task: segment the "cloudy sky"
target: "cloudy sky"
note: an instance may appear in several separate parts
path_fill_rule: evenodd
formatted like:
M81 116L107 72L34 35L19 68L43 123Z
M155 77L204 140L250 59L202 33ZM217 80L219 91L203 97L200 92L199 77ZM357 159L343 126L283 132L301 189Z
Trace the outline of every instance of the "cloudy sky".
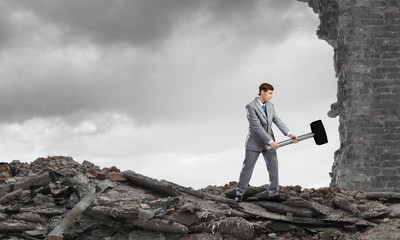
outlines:
M338 120L327 117L330 106L336 99L336 81L333 64L333 48L315 35L319 22L318 16L304 3L293 0L191 0L79 0L74 1L52 0L0 0L0 161L9 162L15 159L28 163L39 157L58 155L70 156L79 162L88 160L101 167L117 166L122 170L131 170L147 176L197 188L237 181L244 156L244 146L248 125L245 115L245 105L256 98L259 83L268 82L275 86L273 102L279 116L296 135L310 132L309 123L320 118L324 122L330 143L317 147L311 139L278 150L281 185L300 185L304 187L328 186L334 151L339 148L338 131ZM260 157L250 185L262 185L269 181L264 161ZM276 140L281 141L286 139L275 127Z

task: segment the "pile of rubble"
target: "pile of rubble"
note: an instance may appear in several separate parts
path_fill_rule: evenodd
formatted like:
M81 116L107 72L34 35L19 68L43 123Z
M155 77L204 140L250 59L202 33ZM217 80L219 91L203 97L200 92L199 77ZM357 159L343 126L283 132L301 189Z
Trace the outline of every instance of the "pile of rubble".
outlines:
M281 187L280 194L287 200L282 203L268 202L267 186L250 187L244 196L245 200L238 205L233 199L234 195L235 182L220 187L211 186L198 190L181 186L167 181L154 179L129 171L122 172L115 167L101 169L86 160L81 164L68 157L57 157L40 158L29 164L15 160L10 163L0 163L0 239L83 239L87 240L102 239L108 240L121 239L294 239L400 239L400 193L369 193L360 191L346 192L336 188L303 189L299 186Z

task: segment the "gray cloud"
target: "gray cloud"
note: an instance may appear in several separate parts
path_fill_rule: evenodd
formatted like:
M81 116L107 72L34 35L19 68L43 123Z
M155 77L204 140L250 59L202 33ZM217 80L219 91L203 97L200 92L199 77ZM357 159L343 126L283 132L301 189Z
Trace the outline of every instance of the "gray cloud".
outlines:
M7 43L10 37L11 35L12 37L12 28L10 25L10 18L11 18L10 14L10 10L8 6L4 1L0 1L0 49L3 47L5 47L4 44Z
M284 14L290 12L295 4L301 4L294 1L269 1L253 0L249 1L231 0L221 0L215 1L211 0L199 1L173 0L138 0L132 1L122 0L118 1L96 0L70 1L57 1L39 0L35 1L21 0L7 3L11 6L15 6L15 10L32 12L42 19L59 27L63 34L63 40L75 42L77 38L87 39L96 44L106 45L125 44L153 48L159 46L173 33L177 26L190 22L199 17L205 17L209 18L207 27L211 28L217 25L223 25L229 29L246 38L257 36L269 36L269 39L282 40L292 26L290 18Z

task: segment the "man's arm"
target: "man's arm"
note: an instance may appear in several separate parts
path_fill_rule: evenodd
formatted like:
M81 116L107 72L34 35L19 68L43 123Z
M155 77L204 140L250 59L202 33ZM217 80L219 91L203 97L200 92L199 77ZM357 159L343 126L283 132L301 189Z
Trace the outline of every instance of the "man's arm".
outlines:
M273 110L273 116L272 120L275 124L285 136L290 135L291 133L289 129L286 125L277 115L275 111L274 107L272 108Z
M273 106L273 116L272 120L281 131L284 135L292 139L296 139L295 140L293 143L297 143L298 142L297 138L289 129L286 125L277 115ZM276 142L272 142L271 144L270 142L271 147L275 150L279 148L279 146Z

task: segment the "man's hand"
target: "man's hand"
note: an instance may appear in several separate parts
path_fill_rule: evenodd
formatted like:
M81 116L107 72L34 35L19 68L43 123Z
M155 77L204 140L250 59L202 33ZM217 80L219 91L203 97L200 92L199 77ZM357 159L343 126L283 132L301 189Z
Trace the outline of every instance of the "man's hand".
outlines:
M270 146L271 146L273 150L277 150L279 147L279 146L276 142L272 142Z
M292 134L291 133L289 137L292 139L296 139L292 142L294 143L298 143L300 141L297 140L297 136L296 136Z

